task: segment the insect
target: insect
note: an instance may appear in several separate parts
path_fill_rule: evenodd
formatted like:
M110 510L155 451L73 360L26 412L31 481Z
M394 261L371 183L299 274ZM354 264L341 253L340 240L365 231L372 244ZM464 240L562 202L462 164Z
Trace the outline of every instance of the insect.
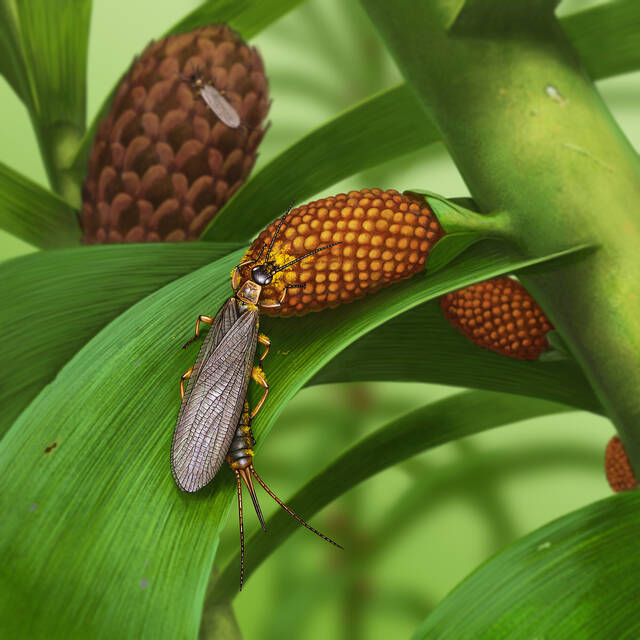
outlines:
M230 452L243 427L250 430L250 422L264 405L269 389L262 365L272 343L267 336L259 332L259 309L277 307L283 303L288 289L304 287L304 283L285 285L279 300L267 301L261 299L261 291L276 275L308 257L339 243L324 246L281 264L270 256L278 234L291 208L282 216L267 248L266 242L255 260L244 261L234 269L232 276L234 295L226 301L215 317L200 314L196 322L195 335L182 347L185 348L199 337L201 323L211 325L203 341L194 365L181 376L180 383L181 402L171 446L171 468L174 479L180 489L187 492L195 492L211 481ZM256 475L249 458L249 466L237 466L237 477L244 480L264 527L251 481L252 473L269 494L302 523L308 526L281 503ZM250 377L264 389L261 399L243 423L243 411ZM258 342L265 347L256 366L254 362ZM243 278L240 273L243 267L251 267L249 278Z
M241 418L228 451L226 459L236 476L237 488L240 539L241 549L240 589L242 589L244 574L244 539L242 493L242 482L247 487L260 523L264 531L267 531L264 520L253 484L252 475L263 488L286 512L302 525L329 543L342 549L343 547L311 526L301 518L289 507L277 497L256 472L253 466L253 448L255 441L251 429L251 417L248 403L245 401Z
M224 124L233 129L238 128L241 124L241 120L240 116L226 98L211 84L205 82L200 71L197 69L191 74L177 74L180 78L190 83L193 89L198 90L201 97L209 108Z

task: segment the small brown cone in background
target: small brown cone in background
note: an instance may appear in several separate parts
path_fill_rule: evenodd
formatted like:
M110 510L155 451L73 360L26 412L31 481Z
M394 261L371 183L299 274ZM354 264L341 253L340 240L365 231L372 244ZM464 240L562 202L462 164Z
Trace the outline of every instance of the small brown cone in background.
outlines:
M428 253L444 232L430 208L392 190L364 189L322 199L294 208L287 217L274 244L270 257L279 267L315 249L335 242L339 244L305 259L275 275L271 284L264 287L261 299L265 301L279 300L286 284L305 284L305 289L289 289L281 307L263 311L270 315L301 315L351 302L392 283L409 277L423 269ZM275 220L259 235L242 260L255 260L263 246L271 241L279 220ZM250 265L242 269L243 280L250 276ZM265 258L266 248L260 259Z
M196 240L214 216L246 179L256 159L257 148L266 130L262 125L269 108L268 86L259 52L247 45L227 25L211 25L151 43L133 64L118 88L110 112L99 126L89 160L88 174L84 186L81 220L84 244ZM225 97L239 115L243 124L235 130L224 125L205 104L196 89L177 76L178 72L187 75L200 72L204 81L225 92Z
M623 444L619 437L615 436L608 442L605 453L605 470L607 479L610 486L614 492L618 492L636 489L638 485L636 478L628 458Z
M536 302L519 282L507 277L502 277L475 284L440 297L440 304L445 316L451 324L476 345L510 357L529 360L536 360L541 353L550 348L545 334L553 328L550 322Z

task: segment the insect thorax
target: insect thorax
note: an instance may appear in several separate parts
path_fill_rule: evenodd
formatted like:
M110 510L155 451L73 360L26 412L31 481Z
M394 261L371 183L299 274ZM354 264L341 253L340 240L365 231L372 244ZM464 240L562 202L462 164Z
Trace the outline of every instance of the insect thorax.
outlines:
M249 279L242 284L235 293L236 297L241 301L248 304L257 305L259 300L262 289L261 286Z

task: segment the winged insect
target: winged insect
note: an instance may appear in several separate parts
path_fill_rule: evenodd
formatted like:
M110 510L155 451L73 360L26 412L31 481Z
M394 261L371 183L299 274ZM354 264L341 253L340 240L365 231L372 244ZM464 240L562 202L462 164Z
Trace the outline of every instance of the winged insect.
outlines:
M200 96L209 108L224 124L233 129L238 128L241 124L241 119L239 114L221 92L210 83L205 82L202 74L197 68L193 73L189 74L178 73L177 75L183 80L190 83L193 89L197 90Z

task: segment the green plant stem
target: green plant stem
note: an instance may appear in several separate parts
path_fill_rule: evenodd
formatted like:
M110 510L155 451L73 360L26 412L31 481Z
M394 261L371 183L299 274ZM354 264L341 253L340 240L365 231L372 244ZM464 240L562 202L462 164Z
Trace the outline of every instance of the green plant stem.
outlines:
M608 414L618 428L636 471L640 473L640 305L637 250L640 239L640 217L636 214L640 195L640 160L603 103L554 16L551 1L542 10L538 3L522 1L505 5L492 0L467 1L464 6L444 0L400 0L392 5L384 0L362 0L408 81L414 86L467 183L476 202L485 211L510 211L517 245L525 255L551 251L574 243L599 244L601 249L556 267L528 272L521 279L547 313L587 375Z
M73 163L83 138L83 130L68 122L58 122L46 128L32 118L32 122L45 168L52 190L78 210L82 204L81 189L83 177L74 174Z

